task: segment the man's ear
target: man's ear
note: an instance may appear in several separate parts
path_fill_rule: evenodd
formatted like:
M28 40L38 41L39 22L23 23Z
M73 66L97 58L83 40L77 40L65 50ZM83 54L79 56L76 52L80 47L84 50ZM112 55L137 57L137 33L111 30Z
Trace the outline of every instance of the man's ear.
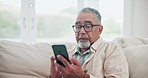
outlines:
M99 28L99 32L102 33L103 29L103 25L100 25Z

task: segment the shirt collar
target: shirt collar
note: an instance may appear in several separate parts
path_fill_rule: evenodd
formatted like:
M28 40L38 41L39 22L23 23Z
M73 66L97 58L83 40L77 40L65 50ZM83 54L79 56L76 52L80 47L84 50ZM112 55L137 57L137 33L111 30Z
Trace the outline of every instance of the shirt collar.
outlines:
M91 48L82 54L85 54L87 51L92 52L93 49L93 52L96 52L97 49L101 44L103 40L101 37L89 47ZM77 45L73 50L73 52L72 50L73 54L75 54L79 52L80 55L81 53L80 54L80 49Z
M83 55L87 53L91 53L90 49L89 49L83 53L80 52L80 48L78 47L77 47L74 52L74 54L79 53L81 55Z
M95 51L96 53L96 51L101 44L103 40L100 36L100 38L98 40L91 45L90 49Z

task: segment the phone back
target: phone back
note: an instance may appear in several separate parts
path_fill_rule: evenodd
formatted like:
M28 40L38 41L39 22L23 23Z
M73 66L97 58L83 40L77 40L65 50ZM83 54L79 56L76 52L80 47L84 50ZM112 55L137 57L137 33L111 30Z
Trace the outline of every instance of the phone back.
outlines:
M70 64L69 57L67 51L66 46L61 44L62 45L52 45L52 48L57 62L58 63L63 66L65 65L60 61L61 60L57 58L57 55L62 55Z

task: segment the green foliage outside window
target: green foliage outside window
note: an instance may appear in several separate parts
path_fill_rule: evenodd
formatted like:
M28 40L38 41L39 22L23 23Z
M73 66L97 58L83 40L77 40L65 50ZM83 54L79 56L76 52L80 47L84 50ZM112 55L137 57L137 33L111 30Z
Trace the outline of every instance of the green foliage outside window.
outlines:
M19 36L20 28L18 25L18 21L17 23L18 20L13 14L7 11L0 10L0 38L18 38L20 35Z

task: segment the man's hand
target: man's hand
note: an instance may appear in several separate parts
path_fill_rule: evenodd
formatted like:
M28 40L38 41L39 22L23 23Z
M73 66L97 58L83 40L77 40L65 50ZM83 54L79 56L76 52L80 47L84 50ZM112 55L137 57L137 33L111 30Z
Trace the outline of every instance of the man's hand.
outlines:
M58 69L58 70L62 72L62 74L63 78L83 78L84 74L85 74L82 68L81 67L80 63L74 58L72 56L70 59L71 64L63 57L60 55L58 55L58 57L62 62L65 66L65 67L62 66L57 63L56 62L54 67L55 69L55 65ZM52 69L51 70L52 72Z
M56 63L55 58L53 55L50 59L51 63L50 72L50 78L62 78L62 75L60 74L62 74L57 68L55 65L55 61Z

